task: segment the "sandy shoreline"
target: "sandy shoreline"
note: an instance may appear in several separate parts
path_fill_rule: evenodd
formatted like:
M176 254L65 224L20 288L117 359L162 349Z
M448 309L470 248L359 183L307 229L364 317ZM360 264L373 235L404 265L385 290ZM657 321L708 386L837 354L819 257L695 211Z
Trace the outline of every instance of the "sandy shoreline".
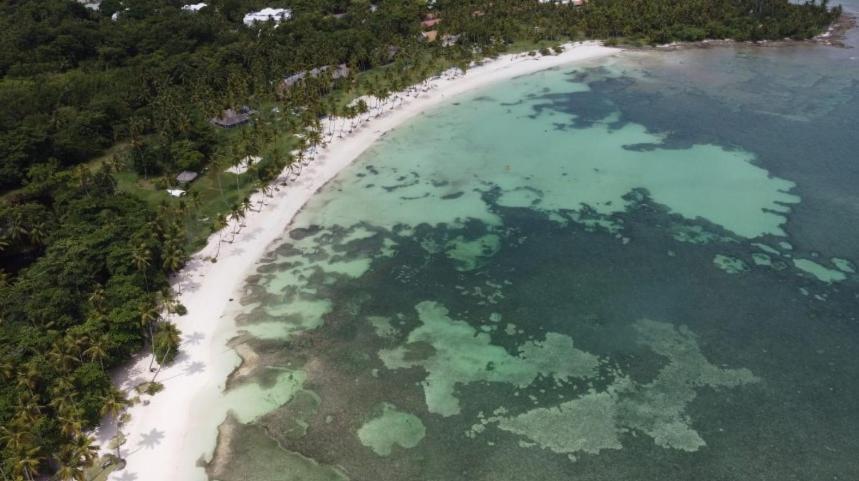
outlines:
M506 55L472 68L464 75L433 80L434 88L416 98L410 97L395 109L365 123L344 138L335 137L298 179L268 198L260 211L248 214L245 227L234 243L221 245L218 263L206 260L218 250L219 234L212 234L205 248L194 254L178 278L182 292L178 299L188 308L189 314L174 320L183 333L182 352L174 364L164 369L157 378L166 388L154 397L145 396L149 405L138 404L128 410L132 418L122 429L128 441L121 451L128 464L124 470L113 473L109 479L119 481L194 481L208 479L198 461L210 459L215 447L219 425L225 418L228 402L223 392L228 375L240 364L240 356L226 344L238 332L230 314L239 298L243 282L270 245L279 239L291 220L313 194L387 132L409 119L453 96L502 80L558 66L614 54L620 50L593 43L565 44L565 51L555 56ZM115 382L125 390L152 378L148 370L149 356L144 356L116 375ZM115 427L106 422L95 434L105 453ZM260 197L253 198L255 206Z

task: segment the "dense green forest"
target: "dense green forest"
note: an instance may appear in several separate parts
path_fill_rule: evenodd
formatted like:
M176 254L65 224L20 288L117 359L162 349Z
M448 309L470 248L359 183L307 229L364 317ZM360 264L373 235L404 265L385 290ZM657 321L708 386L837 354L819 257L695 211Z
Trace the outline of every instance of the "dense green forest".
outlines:
M541 49L569 40L596 38L615 42L641 44L721 38L744 40L809 38L825 29L841 12L822 3L791 4L786 0L594 0L582 6L540 3L535 0L438 0L434 2L399 0L213 0L197 12L182 10L184 3L171 0L103 0L95 9L72 0L5 0L0 6L0 250L0 479L32 479L43 472L61 479L84 479L83 468L92 463L96 452L85 432L105 415L118 416L135 393L121 393L111 386L107 372L143 349L153 352L158 363L169 362L178 349L180 334L170 318L185 311L173 298L167 280L210 233L240 219L250 207L249 193L269 189L268 183L297 160L286 152L323 143L319 120L327 115L359 116L368 106L347 107L349 99L368 92L380 97L417 82L445 68L513 49ZM257 111L249 123L235 129L218 129L208 120L245 104ZM272 22L244 25L244 14L265 7L289 7L293 16L276 27ZM348 75L335 79L331 69L284 89L281 79L291 74L328 65L348 65ZM421 21L431 12L442 20L436 27L441 35L459 35L455 45L423 41ZM185 169L203 174L178 200L164 192ZM224 169L250 154L264 159L243 175L223 174Z

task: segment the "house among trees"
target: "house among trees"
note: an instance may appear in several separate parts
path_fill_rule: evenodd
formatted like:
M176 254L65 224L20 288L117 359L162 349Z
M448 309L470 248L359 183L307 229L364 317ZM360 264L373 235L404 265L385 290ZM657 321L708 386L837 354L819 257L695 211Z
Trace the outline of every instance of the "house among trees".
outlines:
M176 180L178 183L183 185L188 184L194 180L198 177L198 173L191 171L184 171L177 175Z
M421 33L423 38L428 42L435 42L438 36L438 31L436 30L432 30L430 31L426 31Z
M426 14L425 19L421 23L422 28L426 29L431 28L440 23L442 19L437 17L433 14Z
M442 42L442 46L445 47L449 47L455 45L459 40L461 35L446 34L444 35L443 35L441 40Z
M243 19L243 23L249 27L258 22L265 22L272 21L277 24L288 19L292 16L292 12L290 9L280 8L264 8L262 10L246 14Z
M202 3L191 4L185 5L180 8L184 11L197 12L203 8L207 7L207 3L201 2Z
M305 70L289 76L282 81L282 88L287 89L291 88L300 82L308 76L315 78L330 70L331 70L331 80L337 80L348 77L350 73L349 67L345 64L341 64L337 66L326 66L315 68L311 70Z
M98 11L100 7L101 0L78 0L78 3L82 4L85 7L91 10Z
M229 109L224 110L220 116L211 119L210 122L218 127L227 128L233 128L244 124L250 121L251 115L255 112L247 106L243 106L237 110Z

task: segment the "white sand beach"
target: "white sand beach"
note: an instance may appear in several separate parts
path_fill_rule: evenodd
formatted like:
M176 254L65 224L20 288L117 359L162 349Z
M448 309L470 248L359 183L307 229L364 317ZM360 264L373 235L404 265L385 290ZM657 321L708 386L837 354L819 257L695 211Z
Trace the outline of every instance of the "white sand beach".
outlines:
M215 446L218 426L224 420L226 405L223 391L228 375L241 363L241 358L226 343L238 333L230 312L238 301L243 281L269 246L281 237L290 222L308 199L384 134L408 119L456 95L502 80L550 68L614 54L619 50L588 42L565 45L562 53L551 56L505 55L469 69L464 75L440 77L431 81L432 88L416 97L404 95L405 100L395 108L365 123L343 138L334 137L297 179L276 191L257 212L249 213L243 231L232 244L222 243L217 263L208 260L219 248L220 236L213 233L204 249L194 254L174 283L181 289L180 302L188 308L188 315L172 319L183 333L181 353L174 364L163 369L157 376L166 389L154 396L143 396L148 401L129 408L131 420L122 428L128 442L122 448L122 455L127 461L126 469L112 473L109 479L117 481L195 481L208 479L200 461L210 459ZM116 373L115 380L125 391L152 378L149 356L143 356L126 369ZM94 434L105 452L115 429L110 423L106 423ZM253 199L256 207L262 193Z

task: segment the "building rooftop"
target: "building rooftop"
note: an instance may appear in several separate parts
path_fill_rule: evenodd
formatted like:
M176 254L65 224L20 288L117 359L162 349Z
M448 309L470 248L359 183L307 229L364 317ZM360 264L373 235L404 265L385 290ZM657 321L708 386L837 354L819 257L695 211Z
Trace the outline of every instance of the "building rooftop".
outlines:
M286 88L291 88L309 75L310 76L315 78L332 69L331 76L332 80L336 80L347 77L350 73L349 67L345 64L341 64L337 66L325 66L299 72L284 78L282 85Z
M455 45L459 40L460 39L460 35L459 35L446 34L442 36L442 45L443 47L447 47Z
M430 28L436 25L441 22L441 18L431 18L425 20L421 22L422 27L425 28Z
M176 179L178 183L186 184L191 182L198 177L198 173L191 171L184 171L177 175Z
M180 8L184 11L187 11L196 12L207 6L207 3L206 3L200 2L202 3L191 4L185 5Z
M238 109L239 110L229 109L224 110L220 116L210 119L210 122L217 126L225 128L232 128L247 123L255 112L247 106L243 106Z
M265 8L259 11L247 13L242 20L245 25L250 26L258 22L265 22L272 21L279 24L282 21L287 20L292 17L292 12L290 9L280 8Z

